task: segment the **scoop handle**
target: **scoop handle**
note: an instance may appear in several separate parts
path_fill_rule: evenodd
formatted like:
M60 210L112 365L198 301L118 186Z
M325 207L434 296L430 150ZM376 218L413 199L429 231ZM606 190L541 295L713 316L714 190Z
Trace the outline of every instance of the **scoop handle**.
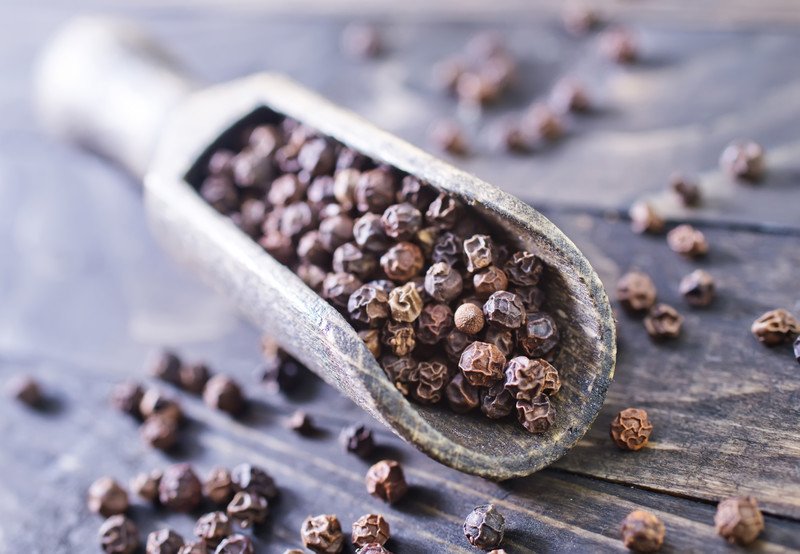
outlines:
M98 16L83 16L68 21L47 44L38 63L35 76L35 98L38 114L46 129L57 136L79 144L119 164L135 176L142 178L147 170L159 140L160 132L170 112L184 98L199 86L154 40L128 21Z

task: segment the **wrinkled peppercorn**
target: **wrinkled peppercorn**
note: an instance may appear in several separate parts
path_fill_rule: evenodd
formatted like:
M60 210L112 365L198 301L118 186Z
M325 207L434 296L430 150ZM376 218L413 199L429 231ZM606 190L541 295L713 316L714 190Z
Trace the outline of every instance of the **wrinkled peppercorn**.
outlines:
M356 208L363 213L370 212L381 215L388 207L394 203L396 192L396 186L395 179L390 170L382 168L378 168L362 173L356 185L355 190Z
M173 399L165 395L162 391L153 388L146 391L142 397L139 408L140 412L145 419L155 416L160 416L173 421L177 423L181 421L183 417L182 410L177 402Z
M800 362L800 336L798 336L794 343L793 347L794 355L799 364Z
M631 229L637 233L650 233L655 234L663 232L664 226L664 221L661 217L649 203L644 201L640 201L633 204L629 210L629 216L631 220Z
M278 490L273 479L263 468L246 463L235 466L231 472L231 478L234 488L237 492L242 491L249 492L263 497L269 500L276 498L278 494Z
M375 327L379 326L388 318L390 313L389 302L389 296L386 292L375 285L369 283L358 288L350 297L348 303L348 311L352 320L370 327Z
M516 400L517 417L522 426L528 431L535 434L546 432L552 425L555 419L555 409L547 396L541 394L534 397L530 400Z
M180 376L179 374L182 363L179 357L174 353L168 350L163 350L152 355L148 362L148 373L154 377L177 386L180 385Z
M521 127L524 134L532 137L537 140L554 141L561 137L564 132L564 128L560 118L551 107L544 103L540 102L535 102L526 110L522 117L521 123Z
M756 320L751 326L751 332L761 343L770 346L781 344L791 341L793 337L800 334L800 322L790 313L784 309L775 309L765 313Z
M140 427L139 431L141 439L151 446L160 450L168 450L176 444L179 435L178 424L175 420L167 416L155 414L147 418Z
M652 513L642 510L635 510L627 515L621 525L621 533L624 545L635 552L648 553L659 551L663 544L665 535L665 527L662 521Z
M437 196L435 189L412 175L407 175L402 179L401 188L397 195L398 202L404 202L410 204L422 212L427 209L430 204Z
M753 141L735 141L728 145L723 151L720 157L719 163L722 170L732 177L744 180L753 181L758 181L763 177L765 170L764 150L762 146Z
M380 262L381 266L389 279L399 282L407 282L421 272L424 264L424 257L422 252L418 246L409 242L399 242L393 246L381 257Z
M475 335L483 329L484 325L484 316L482 308L470 303L465 303L458 307L454 316L454 324L459 331L467 335Z
M621 277L617 283L617 298L621 305L627 310L631 312L639 312L650 309L654 304L656 299L656 288L650 277L646 274L640 271L630 271Z
M559 341L560 335L555 322L552 317L544 313L527 314L527 321L519 333L518 342L524 353L530 357L540 357L544 356L554 349Z
M629 30L621 27L604 32L601 37L600 44L602 52L606 57L615 62L625 64L634 62L638 56L638 47L635 39Z
M400 357L407 356L416 347L416 336L413 324L407 323L390 321L383 327L382 340L383 344L389 347L395 355Z
M494 293L500 291L506 290L508 286L508 279L504 271L494 266L491 266L473 276L473 286L475 294L482 299L486 299Z
M465 413L477 408L480 404L480 396L479 389L471 385L466 379L462 373L458 373L450 382L445 389L445 394L449 407L456 413Z
M240 414L244 409L246 402L240 387L233 379L225 375L220 374L213 377L207 383L203 392L203 400L210 407L226 412L231 415L235 416Z
M146 543L146 554L178 554L181 548L184 544L184 538L171 529L165 529L154 531L148 535Z
M410 392L413 385L415 387L418 380L418 372L417 361L409 356L396 357L391 355L382 357L380 364L389 379L401 393L407 396Z
M234 488L230 472L227 468L221 467L214 467L203 484L203 493L206 498L213 503L219 505L223 505L228 503L234 494Z
M397 240L408 240L412 238L422 226L422 215L418 209L409 203L400 203L388 207L384 212L381 219L385 234L390 237Z
M549 105L557 114L565 114L569 112L588 112L591 108L591 101L587 92L583 84L572 78L561 78L555 85L551 91L549 98Z
M87 505L90 511L94 513L98 513L105 517L121 514L127 511L129 503L127 493L123 487L111 477L102 477L94 482L90 487L88 491Z
M683 317L672 307L666 304L660 303L652 307L644 319L644 326L650 336L656 340L660 340L677 338L680 334L683 322Z
M297 239L314 227L316 219L310 206L304 202L296 202L286 206L281 212L280 221L280 234L290 239Z
M670 189L675 195L681 204L686 207L694 207L700 204L701 196L701 192L698 184L681 174L677 173L671 176L669 184Z
M441 399L449 380L449 371L445 363L438 361L421 361L417 366L418 380L417 387L415 391L414 398L421 403L426 404L433 404L438 403Z
M513 394L505 387L505 381L501 380L490 387L483 389L481 393L481 410L485 415L491 419L499 419L510 415L515 408L516 401Z
M377 268L377 260L372 254L361 251L354 243L345 243L337 248L333 253L332 266L333 270L338 273L347 273L352 274L362 280L366 280L370 278Z
M285 420L285 427L302 435L310 434L315 430L313 420L309 414L301 410L296 410L290 417Z
M178 554L211 554L203 541L196 541L187 543L180 549Z
M680 281L679 290L686 302L695 307L703 307L707 306L713 301L715 294L715 282L712 276L704 270L696 270L687 275Z
M425 305L416 323L417 330L416 335L417 340L421 343L430 345L439 343L442 340L451 332L454 326L454 318L452 310L446 304L434 303L430 303Z
M139 542L138 529L135 523L130 519L122 515L114 515L107 519L100 528L99 535L101 547L106 554L132 554L139 548Z
M237 522L243 530L253 525L262 523L266 520L268 513L268 503L266 499L258 495L241 491L236 493L230 502L227 507L227 514L229 518Z
M610 430L611 438L619 448L634 451L639 450L646 445L653 430L653 426L649 420L646 410L635 408L626 408L618 413L611 424Z
M463 242L458 236L451 232L447 231L442 233L436 238L431 254L431 259L434 264L442 262L447 264L452 267L455 267L461 263L463 258Z
M186 391L195 394L201 394L204 388L211 375L210 369L203 363L191 363L182 365L179 371L179 387Z
M325 278L322 285L321 294L323 298L327 300L336 307L346 309L350 296L363 284L355 275L347 273L329 273Z
M504 270L509 281L514 284L521 287L533 286L537 285L541 278L543 272L544 266L541 260L535 255L525 251L520 251L514 253L510 259L505 263Z
M669 231L667 235L667 240L669 247L675 252L690 257L699 257L708 253L708 244L703 233L690 225L686 224L682 224Z
M335 515L319 515L314 517L310 516L303 522L301 529L301 538L304 546L316 553L321 554L337 554L342 550L344 542L344 537L339 520Z
M493 504L479 505L466 517L463 526L463 530L466 537L470 544L484 550L489 550L498 547L503 540L505 529L505 520L502 514L497 510Z
M201 516L197 521L194 528L194 534L209 545L215 547L226 537L231 534L232 528L229 518L225 513L219 511L207 513Z
M490 237L486 235L474 235L463 242L464 253L466 257L466 267L469 272L474 272L480 269L487 267L492 264L494 255L494 245Z
M131 480L130 487L133 492L140 497L152 503L158 502L158 487L163 473L159 470L153 470L148 473L140 473Z
M448 119L444 119L433 122L428 132L430 142L438 149L458 157L468 154L469 149L468 141L463 129L457 122Z
M444 193L440 193L429 205L425 215L426 223L441 230L451 229L455 224L461 209L460 203L454 198Z
M380 358L382 352L381 337L381 333L379 329L368 329L357 332L358 334L371 353L376 359Z
M128 381L115 386L110 396L112 405L118 410L137 418L142 418L140 408L141 401L144 394L144 390L140 383Z
M354 220L348 216L340 214L325 218L320 222L319 229L319 239L321 247L326 251L332 253L340 246L354 239Z
M515 290L515 294L520 298L527 312L537 312L541 311L545 298L545 294L539 287L533 286L526 287L517 287Z
M755 541L764 528L764 520L755 498L749 497L733 497L722 500L718 505L714 519L716 532L729 542L741 545L748 545Z
M195 509L200 503L202 499L202 485L190 465L185 463L168 466L164 471L159 484L159 500L161 504L170 509L179 512L189 512Z
M426 273L424 281L424 287L426 292L434 299L441 302L449 302L455 299L461 294L463 287L463 280L460 274L445 262L439 262L433 264Z
M494 345L507 357L511 356L515 349L517 343L514 332L509 330L503 329L496 327L490 327L485 330L483 341Z
M450 360L458 362L465 348L472 342L472 338L460 331L454 330L449 333L443 340L443 345L445 353Z
M529 401L539 394L554 395L560 388L560 381L558 373L550 363L541 359L532 360L523 356L518 356L509 361L505 369L505 387L514 395L515 399Z
M365 479L366 486L368 493L389 503L394 503L400 500L407 492L408 488L401 465L397 461L391 460L381 460L368 469Z
M363 547L369 544L374 544L383 545L390 539L390 528L389 524L383 516L378 514L366 514L354 522L352 526L352 542L357 547Z
M422 310L423 302L414 283L407 283L392 290L390 294L388 303L392 319L399 322L412 323L418 318Z
M384 252L390 246L390 240L385 234L381 218L378 214L367 213L355 220L353 227L353 237L357 245L365 251L371 252L376 254Z
M522 326L526 319L525 309L521 301L517 295L507 291L500 291L492 294L483 306L483 312L487 323L505 329L516 329Z
M361 457L369 456L375 448L375 443L372 431L361 423L343 428L339 436L340 442L346 451Z
M475 387L491 386L495 382L503 378L503 372L506 361L505 357L495 345L479 341L475 341L464 350L459 361L459 366L468 381Z

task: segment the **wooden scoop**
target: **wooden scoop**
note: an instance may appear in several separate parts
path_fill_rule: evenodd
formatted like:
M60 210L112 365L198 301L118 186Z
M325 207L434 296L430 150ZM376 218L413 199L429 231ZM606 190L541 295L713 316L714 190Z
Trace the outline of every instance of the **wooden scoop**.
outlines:
M68 23L46 48L36 80L39 110L47 129L117 161L144 182L144 200L154 233L177 258L189 263L263 331L276 338L286 350L388 427L431 457L458 470L495 479L527 475L558 459L583 436L603 404L615 368L615 325L604 288L586 258L564 234L534 209L500 190L433 157L279 75L259 74L200 90L155 44L127 23L100 18L81 18ZM560 326L562 345L554 363L561 373L563 386L554 403L558 414L552 428L542 435L530 434L514 421L495 422L478 414L458 415L444 408L412 404L395 388L349 323L291 272L200 197L190 183L201 157L217 144L225 132L264 113L264 107L293 118L366 155L405 171L462 200L507 234L521 248L537 253L548 265L545 282L546 307Z

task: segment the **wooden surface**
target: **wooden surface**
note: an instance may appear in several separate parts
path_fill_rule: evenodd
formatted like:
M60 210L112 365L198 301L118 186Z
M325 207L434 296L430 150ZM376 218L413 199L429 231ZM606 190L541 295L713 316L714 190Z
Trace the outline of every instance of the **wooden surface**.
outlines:
M541 81L531 72L530 89L509 100L512 106L543 92L552 76L579 66L603 80L635 82L634 93L602 94L609 109L583 122L558 148L526 159L481 154L459 164L539 205L582 249L607 285L630 266L640 266L654 275L661 298L679 307L687 317L684 336L674 343L652 345L636 320L620 316L621 347L616 379L606 405L588 437L555 467L530 477L497 484L457 473L432 462L374 424L382 447L377 455L403 460L413 494L392 509L366 495L361 479L368 463L342 453L336 439L340 426L368 416L319 381L302 398L286 399L260 391L252 373L258 362L258 334L236 316L224 300L170 260L147 233L139 197L125 176L98 160L42 137L31 119L28 70L38 44L70 10L54 3L50 8L15 8L0 39L3 82L0 98L0 386L15 372L31 372L40 378L54 399L43 414L7 402L0 403L0 553L95 552L98 521L84 506L85 489L94 478L107 473L122 480L175 459L193 460L203 472L215 464L262 463L274 473L284 494L268 525L259 535L260 552L276 552L297 542L299 524L308 513L337 512L345 527L367 510L381 510L393 525L395 552L470 552L459 526L473 505L493 500L508 517L508 552L619 552L618 523L628 511L640 506L657 512L667 524L667 552L736 552L713 534L714 501L731 493L755 493L768 513L766 533L752 551L800 552L800 391L797 365L787 350L765 350L748 335L749 323L765 309L781 306L800 312L799 181L793 142L797 140L797 33L786 28L686 29L677 23L641 23L652 58L664 63L627 70L599 64L586 42L568 40L548 17L521 24L502 24L531 67L541 67ZM400 23L387 30L393 53L377 63L355 64L333 54L342 21L189 13L131 9L207 79L224 80L260 69L279 69L422 146L430 114L454 110L424 85L430 60L458 49L479 26L472 23ZM171 458L142 446L133 424L107 406L109 388L126 377L138 377L147 352L161 344L173 345L189 359L203 359L249 384L254 410L239 423L209 411L191 397L182 400L192 420L181 449ZM668 251L662 239L633 236L625 223L602 215L619 211L638 195L659 192L667 175L689 151L688 169L713 173L720 145L737 135L756 137L775 153L778 168L759 189L736 185L720 189L725 196L696 215L712 246L708 260L692 265ZM652 447L638 453L619 452L606 438L607 425L616 410L629 404L647 408L655 425ZM719 301L708 310L688 310L675 292L678 278L695 266L709 269L721 281ZM297 405L312 412L326 432L313 439L297 438L280 423ZM190 535L191 519L137 507L133 513L145 532L167 523ZM672 90L708 93L701 106L670 100ZM695 125L697 121L711 122L685 143L681 133L655 131ZM548 57L548 41L572 45L560 62ZM753 106L756 98L770 99L761 109Z

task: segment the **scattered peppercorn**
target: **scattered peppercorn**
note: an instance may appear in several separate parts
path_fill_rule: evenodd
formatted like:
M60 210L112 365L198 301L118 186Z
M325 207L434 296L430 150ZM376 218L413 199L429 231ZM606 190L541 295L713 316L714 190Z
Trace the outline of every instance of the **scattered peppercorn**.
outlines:
M639 312L648 310L655 304L656 296L656 288L650 277L646 274L640 271L630 271L621 277L617 283L617 298L621 305L629 312Z
M755 541L764 528L764 520L755 498L749 497L734 497L725 499L719 503L714 520L717 533L731 543L742 545L748 545Z
M338 554L342 550L344 543L344 537L339 520L335 515L320 515L316 516L309 516L303 523L301 527L301 538L304 546L316 553L321 554Z
M389 524L383 516L378 514L366 514L354 522L352 526L352 541L355 546L360 548L370 544L383 545L390 539L390 528Z
M562 19L565 29L572 34L578 36L584 35L597 28L600 22L599 15L593 9L583 5L569 3L562 15Z
M402 467L397 461L391 460L382 460L371 466L367 472L365 480L368 493L389 503L394 503L398 501L407 493L408 489Z
M800 364L800 336L798 336L794 343L793 347L794 353L796 359Z
M179 382L182 389L193 394L201 394L205 386L211 375L211 370L203 363L197 362L182 365L179 371Z
M505 530L505 520L502 514L497 510L493 504L479 505L466 517L463 527L464 533L470 544L481 549L486 550L494 549L500 545L503 539Z
M751 327L752 334L763 344L770 346L782 344L790 341L796 336L800 334L800 322L791 313L784 309L775 309L767 312L754 321Z
M140 497L152 503L158 502L158 490L160 481L163 473L159 470L153 470L147 473L140 473L131 480L130 487L133 492Z
M683 318L676 309L666 304L660 303L652 307L644 319L644 326L650 336L656 340L672 339L677 338L680 334L683 322Z
M635 510L627 515L623 521L621 527L621 533L624 545L635 552L648 553L659 551L663 544L665 535L665 527L662 521L658 517L651 513L643 510Z
M218 410L223 411L233 416L237 416L244 410L246 401L239 385L231 378L223 374L219 374L208 380L203 392L203 400L208 406Z
M147 390L142 397L139 407L140 412L145 419L157 416L173 421L177 424L183 419L183 413L179 404L171 397L166 395L158 389L152 388Z
M179 434L178 424L176 420L166 415L154 414L147 418L142 424L139 429L140 435L143 441L153 447L165 451L170 449L177 443Z
M215 548L224 538L231 534L232 527L228 517L224 512L210 512L200 517L197 521L194 528L194 534L201 540L205 542L210 546Z
M618 413L612 422L610 428L611 437L618 447L622 449L636 451L646 446L653 429L652 425L645 410L636 408L626 408Z
M632 205L629 211L629 216L631 220L631 229L635 232L640 234L645 233L657 234L662 232L664 228L664 221L652 206L652 205L644 201L638 201Z
M231 478L235 491L246 491L263 497L269 500L276 498L279 493L273 478L263 469L248 463L236 465L231 472Z
M241 491L236 493L226 508L229 518L237 522L241 528L246 529L253 525L262 523L266 520L268 513L268 503L266 499L258 495Z
M170 466L164 471L159 484L159 500L161 504L170 509L179 512L189 512L195 509L200 503L202 499L202 485L190 465L185 463L178 463Z
M342 33L341 40L341 46L343 51L351 57L358 59L374 58L381 54L383 47L381 36L377 28L372 25L360 23L351 23L345 27Z
M269 345L264 354L264 361L260 371L262 382L270 392L280 392L288 394L296 390L303 382L308 371L301 363L274 344L269 340Z
M701 192L699 187L696 182L679 173L675 173L670 177L669 188L675 195L683 206L688 207L695 207L700 204L701 198Z
M687 275L680 281L679 290L688 304L695 307L704 307L709 305L713 300L715 296L715 283L714 279L707 271L698 269Z
M184 545L184 538L171 529L166 528L161 530L153 531L148 535L146 543L146 554L178 554L181 549Z
M307 435L312 433L315 429L313 420L309 414L301 410L297 410L286 420L285 424L287 428L302 435Z
M626 64L634 62L638 56L638 46L632 33L624 28L621 27L604 32L601 38L601 49L604 55L611 60L619 63Z
M142 418L140 407L141 401L144 394L144 390L140 383L131 381L127 381L114 386L110 397L113 407L122 412L132 416L138 419Z
M704 235L702 232L687 224L682 224L669 231L667 235L667 240L669 247L675 252L690 257L698 257L707 254L708 250L708 244Z
M222 467L214 467L211 471L207 478L203 484L203 493L206 498L213 503L219 505L223 505L229 502L234 493L234 487L229 469Z
M111 477L102 477L94 482L89 488L87 504L90 511L106 517L126 513L129 504L127 492L121 485Z
M139 548L139 542L138 529L135 523L130 519L122 515L115 515L108 518L102 525L99 531L100 545L104 552L108 554L132 554Z
M719 163L722 170L730 176L736 178L753 182L762 180L765 170L764 150L762 146L753 141L734 141L727 146L723 151L720 157Z
M149 374L154 377L177 386L180 385L180 378L179 374L182 363L180 359L174 352L167 350L163 350L152 355L148 363L149 369Z
M521 121L521 129L524 134L538 141L554 141L560 138L564 133L564 128L559 116L551 107L544 103L540 102L535 102L523 113Z
M583 84L576 80L571 78L562 78L556 84L551 91L549 101L549 105L556 113L563 114L570 112L588 112L591 108L591 101L587 92Z
M37 381L31 377L22 375L14 378L7 384L7 389L10 396L30 407L35 408L41 406L43 399L41 389Z
M252 541L248 536L240 534L232 534L223 540L218 546L214 554L254 554L255 552L254 546Z

